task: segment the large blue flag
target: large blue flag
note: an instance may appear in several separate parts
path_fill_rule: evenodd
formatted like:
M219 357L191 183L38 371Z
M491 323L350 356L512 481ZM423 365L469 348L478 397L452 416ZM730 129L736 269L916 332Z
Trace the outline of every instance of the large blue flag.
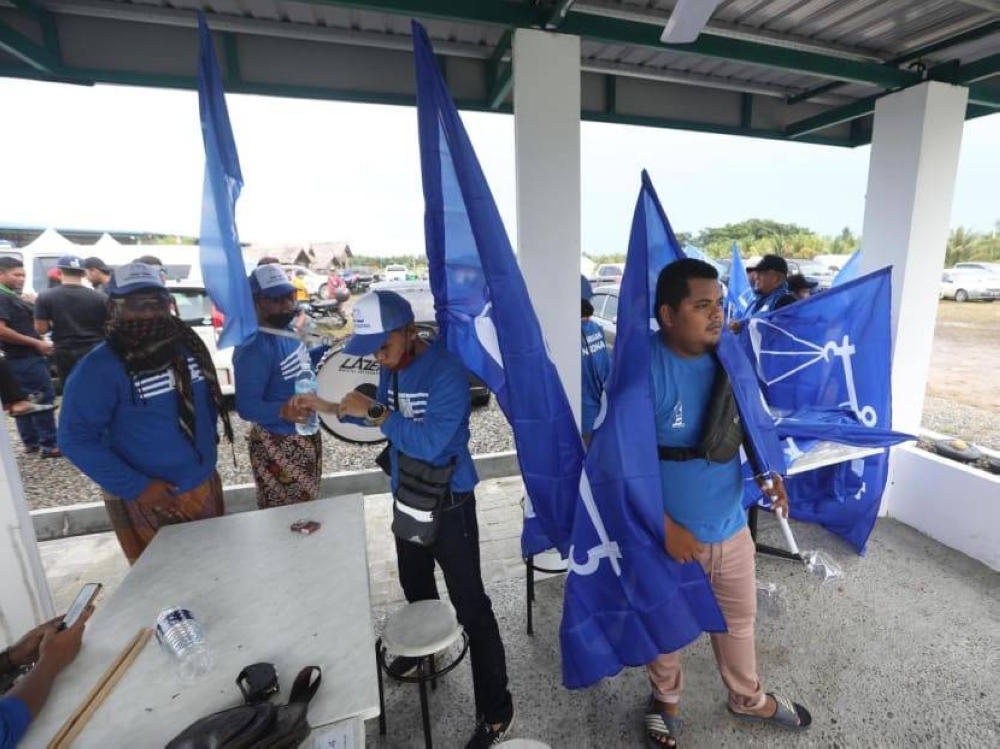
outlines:
M855 251L833 279L831 286L835 287L843 284L856 278L860 271L860 249Z
M564 684L570 688L586 687L629 666L645 665L661 653L678 650L706 631L724 631L725 624L700 564L675 562L664 549L664 520L650 371L652 335L651 328L656 278L664 265L684 256L645 171L635 211L619 301L616 341L603 414L598 417L580 485L582 502L574 523L561 632Z
M417 76L417 102L425 212L425 234L431 286L440 330L449 348L492 390L511 425L528 500L522 550L526 557L554 547L566 555L577 501L584 448L566 393L550 358L520 270L487 183L463 125L439 71L432 47L424 28L414 20L412 27Z
M890 290L891 268L885 268L800 302L751 319L742 333L753 360L780 437L786 440L795 458L817 439L863 446L889 446L913 437L891 430L891 365ZM875 521L886 479L888 457L884 453L794 475L787 483L792 518L819 523L863 552Z
M733 319L739 319L743 317L755 297L755 293L750 284L737 244L733 241L731 253L732 258L729 272L728 289L728 304L727 315Z
M223 329L218 342L220 348L239 345L250 339L257 331L257 319L243 259L235 219L235 207L243 185L243 179L225 101L221 78L211 34L203 14L199 13L199 53L198 76L199 109L206 159L200 232L200 253L202 273L206 289L214 305L225 316Z

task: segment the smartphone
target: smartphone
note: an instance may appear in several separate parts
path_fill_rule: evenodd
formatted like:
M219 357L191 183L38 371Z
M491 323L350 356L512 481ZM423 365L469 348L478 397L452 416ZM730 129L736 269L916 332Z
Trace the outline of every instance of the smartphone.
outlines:
M59 630L64 630L74 625L86 609L95 599L103 587L102 583L92 582L84 585L80 591L61 622L58 627Z

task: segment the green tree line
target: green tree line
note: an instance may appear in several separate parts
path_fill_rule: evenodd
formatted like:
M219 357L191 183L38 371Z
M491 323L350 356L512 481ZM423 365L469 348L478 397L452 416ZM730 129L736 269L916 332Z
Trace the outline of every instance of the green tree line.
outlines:
M853 253L859 246L861 240L847 226L836 236L822 236L802 226L761 219L752 219L747 221L704 229L699 233L678 232L677 237L681 244L691 244L715 258L730 258L732 243L736 242L743 257L777 254L787 258L810 259L818 255ZM1000 261L1000 220L990 232L977 232L960 226L952 230L947 245L945 267L951 267L955 262L972 261ZM624 262L625 252L606 254L585 254L596 263Z

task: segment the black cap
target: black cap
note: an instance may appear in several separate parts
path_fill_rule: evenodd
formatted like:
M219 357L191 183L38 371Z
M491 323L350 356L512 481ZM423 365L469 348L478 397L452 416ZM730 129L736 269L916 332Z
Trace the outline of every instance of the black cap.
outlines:
M777 271L786 275L788 274L788 265L784 258L774 254L770 254L764 256L756 266L746 269L749 271L763 272L764 271Z
M818 286L818 281L808 279L801 273L790 275L787 280L788 286L791 291L797 291L809 289L812 289Z
M86 258L83 262L83 269L95 269L108 274L112 274L112 269L107 266L101 258L94 256Z

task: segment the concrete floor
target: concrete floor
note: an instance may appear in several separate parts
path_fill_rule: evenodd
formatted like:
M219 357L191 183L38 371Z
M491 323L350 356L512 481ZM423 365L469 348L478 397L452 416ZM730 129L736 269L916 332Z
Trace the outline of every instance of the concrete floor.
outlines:
M761 556L758 562L758 579L777 583L784 590L788 613L758 622L758 661L765 688L778 690L811 708L815 726L805 735L788 734L765 727L736 724L726 716L724 695L707 637L687 648L683 747L714 749L733 747L822 747L829 748L940 746L992 749L1000 746L1000 575L891 519L879 522L863 560L820 529L798 524L795 532L801 547L831 550L845 568L845 580L825 587L816 582L796 563ZM482 529L484 572L507 648L510 681L518 712L515 736L540 740L554 747L643 747L642 714L649 693L643 669L631 669L590 689L570 692L561 687L558 636L562 588L561 576L538 583L534 637L526 636L523 567L519 559L520 481L503 478L481 484L479 514ZM128 570L112 534L42 543L42 552L58 609L66 607L83 580L102 580L110 593ZM463 664L442 680L430 701L436 747L462 747L474 724L469 666ZM378 623L400 603L385 495L366 499L373 601ZM367 747L394 748L423 747L416 686L387 684L388 734L380 738L375 720L367 723ZM762 540L781 546L780 533L762 518Z

